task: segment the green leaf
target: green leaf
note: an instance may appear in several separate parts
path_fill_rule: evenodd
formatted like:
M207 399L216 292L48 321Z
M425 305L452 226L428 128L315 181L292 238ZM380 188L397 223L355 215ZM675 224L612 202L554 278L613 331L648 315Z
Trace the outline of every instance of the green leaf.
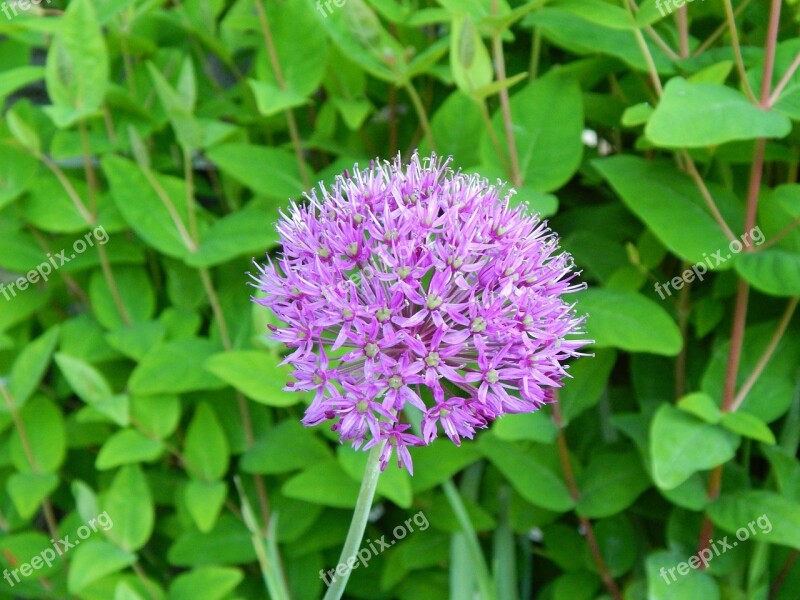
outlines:
M735 64L733 60L725 60L711 65L691 75L688 80L691 83L711 83L721 85L724 83L732 71Z
M546 40L559 47L564 48L576 54L594 56L598 53L616 57L637 71L648 72L648 65L632 32L617 28L608 27L562 9L546 7L535 12L525 19L524 24L538 26ZM659 73L671 73L674 69L668 56L654 44L649 44L649 52Z
M613 347L630 352L646 352L669 356L678 354L682 346L682 339L677 325L664 309L655 302L635 292L593 288L579 293L578 311L588 315L586 325L588 336L593 339L598 347Z
M772 468L778 482L778 488L782 495L797 502L800 502L800 460L787 450L777 446L764 446L762 451L768 460Z
M283 200L289 197L297 197L304 188L296 159L292 154L282 149L242 143L231 143L210 148L207 153L208 158L216 164L222 172L250 188L255 192L270 198L278 198Z
M306 470L290 478L281 488L281 493L287 497L327 506L348 509L352 509L355 505L359 490L359 484L346 473L337 460L330 459L325 461L320 461Z
M644 102L628 107L624 112L621 119L621 124L626 127L633 127L646 124L654 111L653 107L648 102Z
M75 504L79 515L84 521L88 521L99 514L97 497L93 489L81 480L77 479L71 483L71 493L75 500Z
M360 130L368 116L375 110L370 101L365 99L354 99L338 97L333 97L331 101L342 117L347 127L352 131L356 131Z
M721 422L724 427L740 435L768 444L773 445L776 443L775 436L767 425L760 419L754 415L744 412L723 412Z
M649 555L646 560L647 580L647 600L679 600L701 598L705 600L720 600L720 594L718 585L715 579L706 572L690 568L687 562L689 556L673 551L659 551Z
M128 385L129 390L134 394L146 395L151 394L171 394L210 389L219 389L225 386L225 383L204 369L203 365L209 357L219 351L218 345L210 341L197 338L170 341L157 346L146 355L132 373Z
M278 243L279 237L274 227L264 225L278 216L256 205L251 204L241 210L224 217L213 224L202 236L198 251L187 257L186 263L193 267L206 267L218 265L240 256L261 255Z
M774 55L774 65L772 71L773 76L770 89L775 90L789 70L800 51L800 40L795 36L787 36L787 40L778 42ZM800 120L800 74L795 69L792 75L785 83L774 107L775 110L794 120ZM753 90L760 90L762 85L764 69L764 64L766 57L764 53L759 53L756 59L749 63L748 76Z
M411 477L405 469L388 468L379 476L376 492L385 497L401 508L411 508L413 496L411 485ZM369 452L358 451L349 446L340 445L337 450L339 463L347 474L355 481L360 482L364 476Z
M24 519L29 519L39 510L44 499L53 493L58 486L59 480L58 476L53 473L42 474L28 473L13 473L6 482L6 490L20 516Z
M551 5L552 7L570 12L580 16L586 20L611 29L626 29L630 30L632 27L631 21L625 9L621 7L610 4L601 0L555 0Z
M449 443L435 443L428 446L410 448L414 464L415 474L411 481L413 491L418 494L443 483L465 467L479 459L480 455L475 444L463 444L459 447Z
M181 413L181 406L180 399L176 396L165 396L161 395L143 396L136 395L130 399L130 412L138 427L151 438L163 439L171 435L179 424Z
M638 558L637 537L637 532L627 515L623 513L595 522L594 530L598 548L604 560L609 574L613 577L619 577L631 570ZM583 547L584 561L589 566L593 572L598 572L592 558L588 544Z
M266 0L266 10L269 17L272 40L282 76L282 83L280 85L271 60L263 45L256 64L258 81L276 87L285 86L287 91L294 96L309 97L318 89L328 66L328 39L320 23L319 14L315 8L305 2L295 2L289 3Z
M36 177L40 170L39 164L33 157L10 146L0 145L0 209L14 201L34 186L36 182ZM43 253L39 247L35 245L30 259L26 257L21 264L19 271L26 271L42 262ZM12 243L13 250L17 251L24 250ZM8 300L8 292L3 290L4 294ZM0 251L0 257L7 253Z
M666 489L674 488L686 480L692 473L713 468L733 458L739 442L739 437L719 426L710 424L669 405L662 405L656 413L652 421L650 437L650 453L654 480L659 487Z
M691 263L703 263L712 253L728 248L728 241L720 227L710 214L701 195L693 181L686 175L679 173L674 166L650 161L635 156L619 156L593 161L593 165L611 185L629 209L646 224L656 237L673 253ZM708 184L709 191L717 202L735 203L729 192L712 184ZM727 268L733 264L724 262L714 267L720 270ZM728 223L733 229L736 224Z
M376 14L363 0L348 0L347 10L335 10L332 14L323 16L318 19L326 29L328 36L348 59L354 61L364 70L378 79L400 85L405 81L404 71L406 70L404 51L400 43L385 30Z
M103 375L90 364L83 360L58 352L55 356L56 363L74 392L85 402L90 405L98 404L106 401L114 395L113 391Z
M115 423L121 427L127 427L130 422L130 400L127 394L116 394L100 402L90 405L79 413L77 417L79 422L91 422L100 420L104 421L109 420Z
M564 385L561 390L559 400L561 406L563 419L567 423L586 410L596 405L606 387L618 354L612 349L597 349L592 357L583 358L570 365L568 372L569 377L564 380Z
M432 133L439 151L453 156L457 164L463 167L469 167L477 165L480 161L479 152L479 145L475 143L475 139L480 139L485 127L483 123L479 106L475 101L459 91L455 91L447 97L439 108L434 114L431 123ZM424 142L420 150L421 154L430 150Z
M49 329L37 339L27 344L15 360L11 368L10 379L7 385L15 409L20 409L28 400L39 385L49 365L51 356L59 339L60 329L57 325ZM10 410L6 401L0 403L0 414Z
M634 451L620 452L605 451L596 454L591 458L588 466L578 478L578 484L580 495L576 508L578 513L589 518L604 518L623 511L629 507L643 491L650 486L649 476L643 467L638 453Z
M21 66L16 68L5 70L0 74L0 101L5 101L6 97L20 89L42 79L45 75L45 69L39 66Z
M243 579L243 573L237 569L226 567L209 566L197 568L187 573L183 573L176 577L170 586L168 600L196 600L201 589L203 600L221 600L228 597Z
M800 295L800 253L792 252L778 248L770 248L762 251L747 252L738 257L735 266L737 271L747 282L760 291L770 295L788 297Z
M213 530L207 534L197 531L185 531L179 536L168 550L167 559L171 565L184 567L188 566L246 564L256 560L250 533L242 522L231 515L222 515Z
M562 512L569 510L575 504L560 473L556 474L556 467L541 448L531 447L525 450L514 444L502 441L490 434L483 434L478 442L479 449L503 474L522 497L533 504L550 510Z
M215 481L209 482L197 480L189 481L184 490L184 500L189 513L200 531L207 534L214 528L227 496L227 484L223 481Z
M533 413L511 414L503 416L496 421L492 428L493 432L498 439L505 441L512 441L530 440L545 443L551 443L556 439L557 429L549 415L542 411L538 411Z
M164 193L164 198L158 195L143 171L133 162L119 157L106 154L101 161L102 169L109 182L112 199L127 223L147 244L170 257L182 258L189 252L180 233L180 226L186 231L188 219L186 215L185 184L181 179L153 173L152 177Z
M140 322L121 327L107 333L105 338L109 345L119 352L137 361L141 360L151 349L164 339L167 331L162 323L151 321L149 322Z
M70 554L71 563L67 579L67 586L70 594L76 594L91 584L110 574L115 573L132 565L137 561L136 555L119 548L110 543L102 541L91 540L85 542Z
M736 533L739 540L751 538L755 541L786 546L800 550L800 502L785 497L775 492L763 490L749 490L732 494L725 494L708 506L708 514L714 524L728 532ZM743 529L748 534L740 533Z
M301 401L304 395L296 392L284 391L284 387L292 369L279 366L280 359L264 352L243 350L214 354L205 363L204 368L257 402L271 406L282 407L291 406Z
M271 474L284 473L310 466L316 463L333 458L326 444L311 430L302 426L297 420L287 420L276 425L258 438L242 457L241 462L241 467L244 472L253 473Z
M227 472L229 461L229 444L226 436L213 409L207 403L203 402L197 406L193 418L188 427L184 444L184 457L188 471L199 478L209 481L220 479Z
M20 429L16 428L12 431L8 449L12 463L20 473L49 473L57 471L64 462L66 451L66 432L62 413L58 406L41 396L36 396L19 411L19 419L26 436L24 442L20 434Z
M513 120L513 127L522 178L526 186L538 191L547 192L561 187L572 177L579 167L583 153L581 134L583 127L583 104L579 86L573 78L557 74L549 74L534 81L511 97L511 112ZM487 135L483 135L481 142L481 163L502 171L504 166ZM498 109L492 120L493 127L502 145L505 139L502 115ZM555 105L552 98L559 98Z
M564 573L558 576L553 583L553 600L594 600L601 585L600 579L592 573L582 570L577 570Z
M489 84L493 78L493 72L491 59L471 16L467 13L460 13L452 22L450 41L450 64L454 80L459 89L467 95L473 95L475 90Z
M99 110L104 100L109 83L109 59L104 39L91 0L75 0L69 3L47 55L45 80L48 94L54 105L44 109L59 128L65 128Z
M763 110L754 105L740 92L725 85L710 83L690 83L680 77L675 77L666 84L663 95L645 129L646 137L657 146L677 148L690 148L720 145L727 142L763 138L782 138L790 133L791 125L789 119L777 113Z
M105 534L123 550L134 553L145 545L153 532L155 513L150 488L139 466L134 464L121 468L114 478L102 504L105 511L113 522L113 526Z
M709 395L701 392L697 392L686 395L677 402L677 407L699 418L708 423L713 424L719 423L722 418L722 414L719 407Z
M9 129L16 140L35 156L38 156L41 152L41 141L34 128L29 125L17 112L11 110L6 113Z
M105 470L124 465L142 462L152 462L156 460L164 453L165 447L164 443L159 440L150 439L138 431L131 429L125 429L117 432L107 439L101 448L95 462L95 468L99 470Z
M198 123L192 114L192 106L185 101L177 91L173 89L155 65L148 62L147 67L160 101L167 114L176 136L185 150L197 149L202 147L203 135ZM191 62L188 66L191 70ZM186 60L190 61L188 55Z
M265 116L272 116L280 113L286 110L307 104L310 101L305 96L292 90L286 90L282 89L276 85L250 79L248 83L254 94L259 112Z
M772 423L788 411L796 396L797 382L797 358L800 354L800 337L792 335L784 335L755 383L746 395L737 412L746 412L756 416L765 423ZM747 350L742 355L735 388L740 389L748 378L758 366L758 362L771 343L778 323L776 319L748 326L745 331L743 345ZM725 336L720 336L714 346L701 382L701 389L710 396L721 406L727 371L728 358L730 350L730 340Z

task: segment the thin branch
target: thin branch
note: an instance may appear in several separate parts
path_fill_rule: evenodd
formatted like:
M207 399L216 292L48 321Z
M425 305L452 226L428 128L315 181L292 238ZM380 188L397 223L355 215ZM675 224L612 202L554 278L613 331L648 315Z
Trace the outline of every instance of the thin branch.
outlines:
M800 66L800 54L799 52L782 78L776 86L769 98L767 102L767 108L771 108L777 101L780 95L788 84L792 77Z
M273 39L266 12L261 0L256 0L255 4L259 21L272 68L278 88L285 91L287 88ZM301 139L294 113L291 108L287 108L285 112L289 132L303 182L306 189L311 188L311 182L306 163L303 155Z
M768 599L773 600L778 597L778 592L786 579L800 553L797 549L793 549L782 567L778 575L770 588Z
M702 195L714 219L719 225L729 240L737 239L736 237L726 222L709 191L692 158L687 151L683 150L679 155L684 159L687 172L694 181Z
M560 462L571 497L576 503L580 497L580 491L570 462L568 446L564 432L564 424L558 401L552 403L553 411L552 416L558 432L557 437L557 443ZM615 600L622 600L622 596L618 586L604 560L592 527L590 520L582 515L577 515L585 531L587 543L594 562L608 591Z
M678 9L675 15L679 34L679 50L681 58L687 58L689 55L689 37L688 14L688 7L685 5Z
M641 32L636 21L632 6L626 0L622 0L623 4L627 11L632 25L632 32L634 36L646 63L651 82L659 97L663 96L663 89L653 57Z
M36 460L24 423L21 418L13 397L8 389L2 381L0 381L0 391L5 401L7 410L11 416L15 428L19 436L20 442L27 461L33 473L38 474L42 473L41 469ZM43 512L49 532L54 539L59 539L58 530L51 502L49 496L44 498L43 503Z
M87 129L84 121L79 121L79 131L82 147L82 155L85 175L88 187L89 202L91 217L86 223L92 227L97 221L96 193L99 186L93 164ZM130 325L132 320L126 306L123 302L104 244L97 245L98 256L102 272L119 315L125 325Z
M765 57L761 84L760 107L767 109L770 97L770 91L774 69L778 35L780 23L781 0L772 0L767 36L767 40L765 46Z
M758 251L763 251L779 242L787 235L793 231L800 223L800 217L797 217L782 229L769 240L759 246Z
M735 21L735 17L732 6L731 0L724 0L728 28L731 36L731 44L734 52L735 62L739 76L747 96L753 103L757 103L757 100L747 77L745 69Z
M423 103L412 83L407 80L403 86L412 101L412 104L419 118L421 127L427 142L431 149L435 151L435 143L430 123Z
M676 401L683 397L685 391L687 364L687 343L688 319L690 311L689 307L691 284L687 281L680 292L679 299L677 306L677 314L678 324L682 342L681 350L676 359L675 372L675 397ZM681 267L682 271L686 270L690 265L684 261Z
M787 329L796 308L800 299L796 297L790 300L773 335L752 372L740 389L731 406L731 412L738 410L746 397L765 369Z
M726 22L720 25L709 37L709 38L698 47L693 54L693 56L698 56L708 49L728 28L728 23ZM734 11L734 21L753 0L744 0Z
M523 183L514 133L508 88L502 84L506 81L506 72L502 41L500 32L495 32L492 36L492 50L497 76L497 81L502 85L499 94L504 127L510 163L512 184L519 189ZM496 16L499 11L498 0L491 0L491 13Z

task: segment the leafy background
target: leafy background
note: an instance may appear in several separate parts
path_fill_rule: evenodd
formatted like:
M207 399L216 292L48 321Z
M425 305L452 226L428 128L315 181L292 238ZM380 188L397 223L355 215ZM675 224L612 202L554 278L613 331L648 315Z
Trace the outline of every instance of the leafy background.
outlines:
M800 106L798 11L796 2L705 0L661 16L655 2L584 0L348 0L328 12L304 0L55 0L0 19L0 279L8 284L101 224L111 237L0 306L0 566L13 569L104 510L115 524L11 589L0 581L0 596L130 600L263 598L269 577L285 578L291 598L319 598L324 586L317 573L337 564L365 457L337 444L329 431L299 426L307 397L283 392L282 348L264 337L270 314L249 302L250 258L277 251L274 223L288 199L354 165L420 150L453 155L456 166L513 182L520 200L549 219L591 286L577 300L589 315L594 357L576 361L556 409L505 418L459 449L444 441L414 452L415 477L391 467L381 478L377 508L366 535L375 540L421 510L431 522L353 573L347 594L353 598L470 598L476 588L474 558L443 490L455 482L495 581L497 599L796 599L800 594L800 418L798 322L792 318L800 291L800 188L797 184ZM691 557L703 539L721 539L765 513L774 527L667 586L658 571ZM654 289L756 225L767 239L661 301Z

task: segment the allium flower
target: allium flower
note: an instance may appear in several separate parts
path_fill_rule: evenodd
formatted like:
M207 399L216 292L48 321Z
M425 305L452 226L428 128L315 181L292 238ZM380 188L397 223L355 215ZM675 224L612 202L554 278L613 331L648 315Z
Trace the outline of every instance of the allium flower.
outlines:
M512 194L480 177L451 171L447 162L432 156L421 161L416 154L405 168L398 159L338 177L332 188L312 191L304 204L293 203L277 226L284 248L279 257L260 266L255 285L266 295L253 300L271 309L287 326L272 327L273 337L295 350L284 360L295 368L295 380L285 389L315 392L302 423L308 426L335 419L332 429L356 448L368 449L387 439L381 458L382 470L395 451L400 465L413 472L408 446L427 445L438 436L439 426L456 445L503 414L534 411L550 401L566 372L562 363L589 341L570 337L582 333L583 320L562 296L580 289L570 255L558 251L558 238L544 222L509 203ZM422 411L422 438L407 432L403 410L408 404Z

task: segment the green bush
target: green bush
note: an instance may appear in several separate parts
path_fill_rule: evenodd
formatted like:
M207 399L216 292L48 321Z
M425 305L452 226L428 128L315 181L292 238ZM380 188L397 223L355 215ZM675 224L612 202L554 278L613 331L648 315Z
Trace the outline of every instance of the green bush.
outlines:
M323 572L336 567L367 456L340 445L328 428L299 425L309 395L282 391L289 376L284 347L265 336L274 317L250 301L251 258L279 252L274 224L290 199L355 165L414 152L452 155L455 167L512 183L519 201L549 220L590 286L575 299L588 318L593 357L577 360L557 404L532 414L507 416L458 449L446 440L413 451L415 476L391 466L382 476L364 547L373 544L369 560L354 570L346 593L353 598L440 598L553 599L796 599L800 593L800 393L800 338L794 313L800 293L800 138L800 45L796 2L541 0L25 0L0 6L0 369L0 597L106 600L275 598L314 599L324 594ZM479 586L485 563L492 575L491 591Z

